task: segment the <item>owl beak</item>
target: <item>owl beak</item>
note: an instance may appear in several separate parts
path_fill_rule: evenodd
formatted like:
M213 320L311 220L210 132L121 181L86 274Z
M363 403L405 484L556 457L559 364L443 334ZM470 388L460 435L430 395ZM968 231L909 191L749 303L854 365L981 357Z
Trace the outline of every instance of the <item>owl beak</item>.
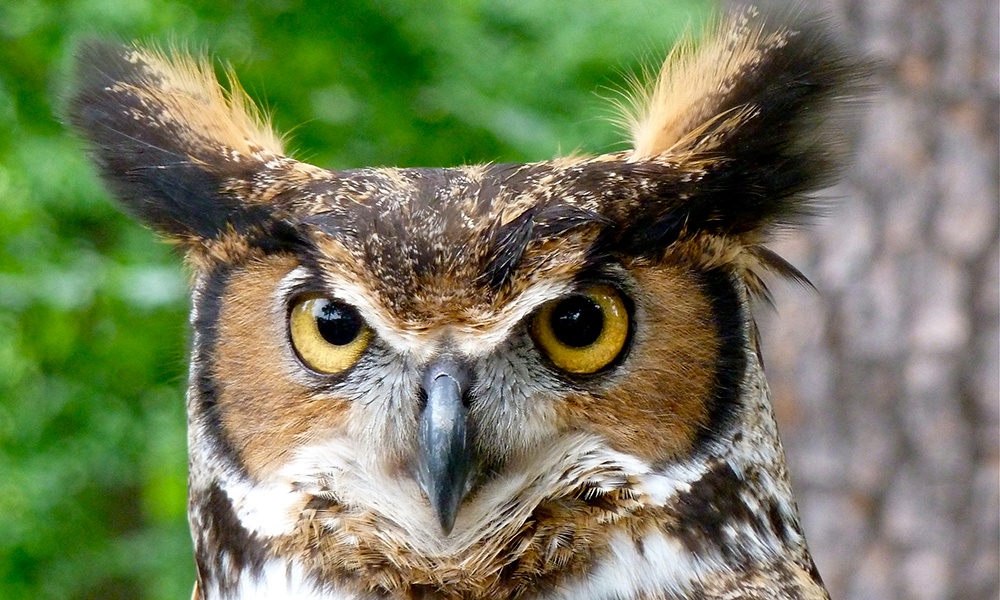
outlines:
M451 533L456 517L458 508L467 493L471 463L470 448L467 435L468 408L462 400L468 384L467 370L452 360L437 360L425 374L423 387L427 397L426 404L421 415L419 429L418 482L434 510L445 536Z

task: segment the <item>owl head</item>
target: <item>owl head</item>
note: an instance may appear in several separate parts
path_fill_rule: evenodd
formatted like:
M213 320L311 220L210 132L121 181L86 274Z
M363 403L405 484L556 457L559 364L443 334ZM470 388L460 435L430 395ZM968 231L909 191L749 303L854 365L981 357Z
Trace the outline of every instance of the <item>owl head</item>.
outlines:
M812 212L807 194L830 183L842 156L835 115L857 89L859 67L819 24L771 25L747 11L714 26L699 43L675 49L652 85L635 87L625 114L633 149L596 156L575 156L534 163L433 168L328 170L294 160L234 80L220 87L209 63L135 46L87 43L79 51L79 88L71 104L71 121L91 145L93 159L106 183L130 213L180 246L193 272L191 369L189 382L190 512L202 592L208 597L279 597L277 590L307 590L316 598L712 597L765 585L822 591L798 524L758 356L749 298L764 293L763 273L802 278L794 268L764 246L772 234Z

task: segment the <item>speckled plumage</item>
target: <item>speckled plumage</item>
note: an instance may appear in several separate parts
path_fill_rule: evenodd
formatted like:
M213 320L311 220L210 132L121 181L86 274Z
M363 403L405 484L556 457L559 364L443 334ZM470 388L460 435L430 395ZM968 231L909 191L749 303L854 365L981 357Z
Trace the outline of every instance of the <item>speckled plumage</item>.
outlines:
M634 149L602 156L442 169L325 170L291 159L238 87L224 94L208 65L143 49L91 43L81 49L79 88L71 107L72 122L92 144L99 171L129 211L181 244L194 271L191 372L189 389L190 513L198 567L198 595L207 598L510 598L536 599L826 598L800 528L758 353L749 297L763 291L762 271L799 277L798 272L763 246L771 232L810 211L806 194L829 182L839 161L835 114L857 90L861 70L819 24L771 25L748 10L723 22L697 46L675 51L652 88L636 90L628 117ZM628 338L615 359L591 374L579 375L555 367L530 327L542 307L594 286L614 289L628 310ZM430 500L420 466L428 369L461 363L469 470L452 523ZM355 309L373 336L351 367L326 375L308 367L289 336L289 319L295 300L319 295Z

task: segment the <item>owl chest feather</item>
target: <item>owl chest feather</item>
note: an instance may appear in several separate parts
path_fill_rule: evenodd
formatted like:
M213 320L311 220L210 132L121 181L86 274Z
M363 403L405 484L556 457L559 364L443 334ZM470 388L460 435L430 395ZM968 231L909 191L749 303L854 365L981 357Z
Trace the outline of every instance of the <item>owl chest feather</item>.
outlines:
M372 600L376 598L422 599L479 598L518 598L522 600L609 600L613 598L623 600L660 598L664 600L688 598L698 578L707 574L694 557L680 547L679 543L662 535L651 534L638 543L626 539L611 540L606 557L595 562L587 572L565 580L545 591L526 591L503 595L497 590L483 590L460 593L428 585L412 586L391 594L362 591L348 586L340 587L336 583L320 586L305 576L301 564L276 559L265 564L257 574L243 573L238 588L234 589L231 596L220 594L218 598L265 599L346 600ZM214 597L206 594L205 600Z
M307 575L307 569L299 561L276 558L267 561L258 569L239 572L236 585L228 589L205 590L204 599L263 599L368 600L392 598L403 600L436 599L605 600L679 600L691 598L798 599L829 598L806 567L787 561L757 562L753 566L732 564L720 553L695 553L686 547L683 540L661 531L652 531L638 538L632 533L624 531L612 536L587 568L572 576L563 576L543 589L527 589L494 584L480 588L468 587L460 578L450 586L426 584L407 585L393 591L361 589L349 582L335 580L322 583Z

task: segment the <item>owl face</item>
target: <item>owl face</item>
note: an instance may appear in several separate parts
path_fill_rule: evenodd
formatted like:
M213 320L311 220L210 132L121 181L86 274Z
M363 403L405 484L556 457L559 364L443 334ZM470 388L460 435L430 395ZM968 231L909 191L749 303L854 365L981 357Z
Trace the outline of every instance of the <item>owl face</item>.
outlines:
M579 214L575 221L549 225L542 220L527 222L511 202L488 194L525 167L365 173L365 182L381 193L371 196L371 206L357 209L358 191L332 187L288 248L227 263L219 272L206 277L205 292L218 304L205 312L218 314L197 330L213 341L201 366L213 381L223 382L212 397L220 438L232 446L232 459L256 480L275 476L310 449L321 450L330 439L352 454L370 477L367 488L396 478L423 491L414 491L417 505L438 490L453 502L435 508L444 532L450 532L461 500L567 436L591 435L609 442L609 447L658 464L687 454L708 427L727 373L718 367L725 353L720 311L739 311L739 303L725 273L602 253L598 242L603 223L586 205L593 194L550 178L546 186L567 186L558 196L559 214ZM505 187L509 197L524 203L524 197L542 192L533 186ZM496 256L520 253L515 268L496 265ZM345 201L355 204L350 220L342 217Z
M194 271L191 374L188 396L191 467L191 517L202 593L207 597L420 598L533 598L824 597L799 527L758 357L749 297L764 292L761 272L802 277L763 245L771 231L809 210L804 194L825 183L833 171L838 145L828 115L856 85L859 69L821 29L767 26L748 13L727 22L697 50L674 54L654 86L636 95L632 121L633 150L599 156L443 169L363 169L333 172L290 159L235 84L223 93L208 65L143 49L91 44L81 50L81 88L71 108L73 122L92 143L98 168L128 209L182 246Z
M191 413L197 417L195 447L211 449L211 460L228 475L220 489L232 500L238 522L253 536L272 539L293 556L345 556L402 587L406 578L432 583L443 567L465 574L463 592L494 589L513 547L561 550L513 569L535 577L565 575L568 562L581 562L604 519L630 519L642 492L637 476L665 465L684 465L714 433L727 430L746 360L742 298L730 273L683 262L626 255L601 238L607 221L597 210L599 195L581 185L578 173L618 180L628 164L582 160L564 163L430 171L415 170L355 172L345 185L334 180L282 245L248 248L202 271L196 286L194 379L212 387L193 386ZM347 576L334 560L306 561L329 580ZM516 210L538 210L534 196L551 195L553 204L529 221ZM407 565L396 573L379 565L388 554ZM547 532L524 533L526 518ZM475 569L459 565L476 555ZM515 256L506 267L495 257ZM544 171L544 189L534 182Z

